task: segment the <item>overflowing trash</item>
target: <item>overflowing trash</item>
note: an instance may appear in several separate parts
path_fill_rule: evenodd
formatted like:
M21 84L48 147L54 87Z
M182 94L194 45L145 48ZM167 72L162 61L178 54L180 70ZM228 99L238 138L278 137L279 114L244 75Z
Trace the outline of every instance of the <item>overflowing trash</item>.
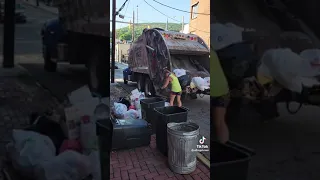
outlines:
M116 118L123 119L141 119L142 117L140 101L141 99L145 99L145 95L143 92L139 92L139 90L138 89L134 89L129 96L130 97L120 97L118 102L115 102L114 105L112 109L112 113Z
M189 73L184 69L174 69L173 71L176 76L177 76L182 89L188 88L191 89L190 92L197 92L198 90L203 91L210 89L210 77L204 77L206 78L198 77L191 77Z
M100 119L109 119L110 112L109 103L109 99L97 98L93 98L88 88L85 86L69 94L69 99L70 105L64 109L64 115L60 115L56 112L52 113L44 114L33 113L30 117L29 127L21 129L13 129L11 141L6 145L7 159L15 170L22 177L38 180L83 180L87 179L94 180L101 180L100 169L100 163L95 122Z
M262 77L267 77L271 81L275 80L278 83L284 88L288 89L294 92L301 93L304 86L305 87L312 87L320 84L319 78L320 72L319 60L320 58L320 49L308 49L298 54L286 48L282 49L272 49L265 52L261 59L261 64L258 70L259 75L261 83L264 83Z
M193 79L192 77L192 82L196 88L202 91L207 90L205 89L210 89L210 78L208 77L204 78L198 77L194 77Z

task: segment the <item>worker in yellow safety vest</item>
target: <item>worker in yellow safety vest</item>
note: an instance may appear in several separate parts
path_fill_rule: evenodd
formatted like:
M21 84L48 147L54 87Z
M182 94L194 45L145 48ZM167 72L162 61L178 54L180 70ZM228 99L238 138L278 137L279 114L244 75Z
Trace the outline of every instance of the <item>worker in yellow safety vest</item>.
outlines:
M218 140L222 143L226 143L229 139L229 131L225 119L227 107L229 100L229 90L228 83L222 68L218 57L214 49L211 46L210 61L210 81L211 111L211 118L212 122L215 127L216 132Z

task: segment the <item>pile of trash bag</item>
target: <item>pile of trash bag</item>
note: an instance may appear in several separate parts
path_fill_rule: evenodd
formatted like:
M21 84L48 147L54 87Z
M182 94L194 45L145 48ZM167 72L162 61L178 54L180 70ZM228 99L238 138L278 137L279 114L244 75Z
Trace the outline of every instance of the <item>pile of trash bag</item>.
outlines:
M179 81L180 85L182 89L187 89L185 88L189 87L195 91L199 90L203 91L207 89L210 89L210 77L204 77L206 78L198 77L191 77L191 76L186 70L182 69L174 69L173 71L174 73L177 77Z
M123 119L141 119L141 111L140 100L145 98L145 94L142 92L140 92L136 89L132 91L129 97L120 97L118 102L115 102L113 107L112 109L112 113L116 118Z
M96 120L103 119L110 120L110 109L108 105L110 99L98 98L93 98L88 86L84 86L70 93L68 98L70 103L67 107L63 107L63 112L55 111L43 114L36 113L30 114L30 121L28 127L21 129L13 129L11 136L11 140L6 146L8 162L18 174L26 179L43 180L82 180L86 179L97 180L101 180L99 155L96 132Z
M97 170L92 169L98 159L93 160L90 156L99 152L91 152L89 156L82 153L82 149L79 140L70 140L65 137L61 128L60 129L58 123L45 116L39 116L37 121L30 125L30 127L23 129L14 129L12 132L12 139L6 146L7 155L12 164L13 168L19 172L24 177L37 180L82 180L93 175L95 180L101 180L99 173ZM92 172L96 172L95 176Z

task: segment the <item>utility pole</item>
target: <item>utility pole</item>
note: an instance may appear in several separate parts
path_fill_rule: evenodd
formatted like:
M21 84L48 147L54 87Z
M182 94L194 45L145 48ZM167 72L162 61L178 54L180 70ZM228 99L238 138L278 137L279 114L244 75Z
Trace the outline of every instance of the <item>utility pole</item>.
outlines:
M166 27L166 31L168 31L168 19L167 17Z
M135 20L134 22L135 16L134 17L135 14L133 10L133 16L132 29L132 43L134 41L135 31Z
M15 22L15 0L5 0L4 17L4 25L3 44L3 68L13 68L14 66L14 46Z
M138 4L137 7L137 20L136 24L138 24Z
M182 16L182 33L184 30L184 16Z
M116 38L116 26L115 28L116 24L116 0L113 0L112 5L112 62L111 67L112 65L111 70L112 68L111 75L111 83L114 83L115 81L115 54Z
M36 0L36 6L39 6L39 0Z

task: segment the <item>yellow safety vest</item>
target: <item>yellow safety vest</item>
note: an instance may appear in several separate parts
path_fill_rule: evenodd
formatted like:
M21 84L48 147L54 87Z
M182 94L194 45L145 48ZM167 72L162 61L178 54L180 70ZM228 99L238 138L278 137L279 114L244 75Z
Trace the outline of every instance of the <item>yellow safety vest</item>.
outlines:
M227 80L225 76L218 57L216 53L213 49L211 49L210 58L210 96L213 97L218 97L226 95L229 93L229 88Z
M174 74L170 74L171 79L172 77L171 87L171 91L174 92L181 92L182 90L181 86L178 79Z

